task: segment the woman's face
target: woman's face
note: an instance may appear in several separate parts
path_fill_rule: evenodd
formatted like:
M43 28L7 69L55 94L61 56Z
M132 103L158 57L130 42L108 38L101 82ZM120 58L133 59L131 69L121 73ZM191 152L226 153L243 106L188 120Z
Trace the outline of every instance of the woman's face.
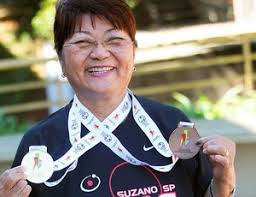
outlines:
M127 33L123 31L115 29L113 27L108 21L95 17L95 27L92 26L90 15L82 15L82 21L81 28L77 27L72 37L65 41L62 52L61 59L64 74L66 75L77 95L84 97L101 94L112 95L123 95L127 88L134 68L134 45Z

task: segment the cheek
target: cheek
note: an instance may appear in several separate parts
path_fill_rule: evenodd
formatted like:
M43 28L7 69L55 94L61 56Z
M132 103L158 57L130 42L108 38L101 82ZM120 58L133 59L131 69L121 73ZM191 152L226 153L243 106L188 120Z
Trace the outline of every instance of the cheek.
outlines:
M121 75L122 75L121 77L124 83L129 83L132 77L134 69L133 59L130 58L126 60L123 65L124 69L123 67L123 71Z
M82 70L84 68L80 65L84 65L80 62L82 62L81 56L79 56L75 54L70 55L70 53L66 52L65 56L64 57L63 66L66 71L70 73L69 74L77 72Z
M134 57L133 53L129 53L125 54L122 58L122 63L126 69L126 71L130 72L129 73L133 71L134 63Z

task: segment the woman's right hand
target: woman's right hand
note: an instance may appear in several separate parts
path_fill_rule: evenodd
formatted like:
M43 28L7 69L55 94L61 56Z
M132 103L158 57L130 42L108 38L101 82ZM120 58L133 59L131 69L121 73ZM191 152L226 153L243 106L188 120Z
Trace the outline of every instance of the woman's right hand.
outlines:
M30 185L29 186L26 180L26 176L24 172L24 168L21 166L19 166L14 168L6 170L0 177L0 197L28 197L32 189Z

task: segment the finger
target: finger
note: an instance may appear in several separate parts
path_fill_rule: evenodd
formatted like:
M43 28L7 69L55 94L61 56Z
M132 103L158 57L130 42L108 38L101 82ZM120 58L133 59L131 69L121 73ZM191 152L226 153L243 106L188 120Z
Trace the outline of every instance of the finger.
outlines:
M20 196L21 197L28 197L32 190L31 186L30 185L26 185L26 187L21 191Z
M219 164L223 166L223 168L225 168L229 166L229 162L228 158L220 155L210 155L210 161L211 159L214 163L214 165Z
M15 173L13 174L18 173L25 173L25 167L23 166L18 166L13 168L12 168L5 171L5 172L10 173ZM5 174L4 172L3 176Z
M19 180L21 181L18 181L16 185L10 190L10 194L15 195L17 195L21 193L28 184L27 181L23 180Z
M226 147L219 145L209 145L205 147L203 147L203 151L205 154L212 155L219 155L223 156L228 157L229 153Z
M197 140L196 144L199 145L203 145L209 141L214 140L212 139L216 138L216 136L209 136L205 137L201 137L201 138Z
M208 137L201 137L203 138L199 138L196 143L196 145L202 145L206 142L208 141Z
M10 190L18 181L22 179L26 179L26 176L24 172L24 168L20 166L19 167L13 168L5 171L0 178L1 185L0 186L1 187L2 187L7 190Z
M212 140L209 140L204 143L202 148L205 149L206 149L210 146L214 146L218 145L218 146L223 144L221 142L214 139L210 139Z
M211 138L206 141L205 142L203 145L203 149L205 149L210 146L216 146L225 147L222 149L225 149L224 153L228 152L225 150L228 150L229 144L224 138L218 137L214 137L212 138Z

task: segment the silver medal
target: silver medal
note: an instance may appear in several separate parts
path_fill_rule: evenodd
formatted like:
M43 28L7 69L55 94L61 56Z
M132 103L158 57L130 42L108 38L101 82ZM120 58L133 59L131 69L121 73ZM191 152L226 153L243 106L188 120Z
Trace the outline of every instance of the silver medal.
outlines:
M25 173L27 176L27 180L33 183L42 183L48 180L52 175L54 170L53 169L54 163L52 157L45 151L39 148L35 148L35 149L30 150L24 157L22 160L21 165L25 167Z

